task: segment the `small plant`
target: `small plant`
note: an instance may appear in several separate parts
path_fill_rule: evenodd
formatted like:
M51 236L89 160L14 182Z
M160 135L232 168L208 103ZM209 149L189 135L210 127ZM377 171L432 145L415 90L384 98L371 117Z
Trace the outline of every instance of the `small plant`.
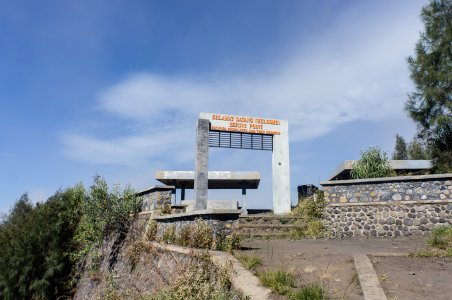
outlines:
M213 265L210 256L207 252L196 256L194 258L196 262L188 267L174 283L167 289L161 291L147 299L152 300L177 300L182 299L187 300L210 299L233 299L230 289L229 269L219 270Z
M147 225L146 229L145 236L148 241L151 241L156 240L157 237L158 225L156 221L152 219L150 219Z
M259 274L259 278L262 284L268 287L278 294L285 295L289 293L294 284L295 279L292 272L287 271L280 269L282 270L275 270L277 271L269 270L264 271Z
M237 249L240 247L240 237L233 232L230 235L226 236L222 233L217 234L214 240L213 247L216 250L221 251L225 251L231 253L232 253Z
M171 209L171 204L165 204L163 205L162 206L160 210L162 215L163 214L171 214L172 210Z
M185 225L180 229L178 237L176 239L176 244L185 247L190 246L192 243L191 239L192 231L193 230L191 225Z
M226 237L225 247L225 251L232 253L237 249L240 247L240 241L241 241L240 237L233 232L231 234Z
M359 277L359 276L356 270L353 273L353 274L350 280L350 284L358 285L360 284Z
M313 283L307 285L300 290L291 293L290 292L289 299L294 300L321 300L328 299L326 290L323 286L317 283Z
M236 257L244 267L250 270L255 270L257 267L262 265L262 259L258 255L254 253L249 253L251 254L240 254L236 255Z
M295 216L303 217L305 220L318 219L322 218L324 211L325 203L324 199L323 192L317 192L315 199L308 198L300 199L297 206L293 209L292 214Z
M448 227L442 227L434 229L428 240L428 242L431 246L436 247L440 249L445 250L448 248L452 248L452 226Z
M290 220L286 218L282 217L280 218L279 219L280 223L283 224L287 224Z
M409 253L409 257L452 257L452 226L445 226L447 227L442 227L434 229L427 241L431 247L429 249L425 249L411 252Z
M162 241L165 243L170 244L174 244L176 241L176 227L173 223L172 225L169 225L164 231L162 237Z
M310 237L319 237L321 234L324 228L323 222L320 220L312 220L310 221L309 222L307 228L305 232L305 236Z
M210 249L212 245L213 239L212 235L213 233L212 227L209 225L207 221L200 219L196 219L194 226L193 224L192 239L191 238L192 243L191 246L194 247L206 249Z
M361 152L361 158L354 163L350 174L353 179L357 179L374 178L391 176L393 171L391 167L386 153L381 151L379 147L370 147L370 148Z
M388 280L387 274L383 273L377 275L378 279L380 282L381 283L387 282Z
M148 253L152 250L152 246L151 244L147 242L142 240L139 240L134 242L128 247L126 251L126 255L128 258L132 270L134 270L141 257L143 253Z
M439 249L432 249L428 250L424 249L423 250L411 251L408 253L408 257L414 258L425 257L439 257L443 255Z
M114 280L113 275L112 273L109 273L107 277L107 280L105 289L105 293L103 299L104 300L121 300L122 298L118 290L118 287Z
M300 199L297 206L293 209L292 213L294 216L301 217L301 220L297 221L296 225L302 226L301 227L293 229L290 234L291 237L296 238L310 237L312 238L321 237L324 233L324 226L322 221L322 217L324 212L325 204L323 192L317 192L314 198L308 198Z
M89 272L89 273L94 274L98 272L99 272L103 257L101 253L98 249L95 249L91 251L89 256L88 257L88 261L86 267Z

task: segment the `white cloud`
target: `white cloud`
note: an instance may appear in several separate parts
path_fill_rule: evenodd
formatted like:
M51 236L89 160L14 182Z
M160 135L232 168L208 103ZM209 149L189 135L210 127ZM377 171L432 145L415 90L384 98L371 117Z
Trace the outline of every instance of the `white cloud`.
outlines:
M274 58L280 61L280 67L272 73L250 74L243 70L235 76L165 76L144 72L132 74L119 83L105 89L100 95L98 104L103 110L135 123L149 122L150 130L142 130L131 136L110 139L75 133L65 134L66 153L76 159L90 163L121 164L135 164L152 157L170 153L181 159L191 159L193 155L177 154L178 144L190 145L194 143L195 120L200 111L238 114L287 119L290 125L291 141L308 140L330 132L342 124L353 121L366 120L382 121L405 116L402 107L411 86L405 59L411 53L421 26L418 17L419 8L401 5L388 12L373 15L372 11L365 13L358 8L349 11L339 17L331 28L312 39L300 41L300 46L290 58Z
M72 158L86 163L101 164L123 165L127 166L144 164L147 158L163 156L171 154L174 160L187 160L187 153L193 153L189 149L183 152L179 152L182 146L188 144L193 144L193 138L185 134L185 129L176 127L165 131L160 131L156 130L125 137L109 139L101 139L86 135L70 133L63 135L63 141L65 144L65 154Z

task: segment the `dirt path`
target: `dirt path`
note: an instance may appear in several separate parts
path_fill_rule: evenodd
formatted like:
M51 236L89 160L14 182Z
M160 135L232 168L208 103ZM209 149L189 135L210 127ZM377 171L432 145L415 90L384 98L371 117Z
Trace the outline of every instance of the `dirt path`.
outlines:
M370 257L382 286L388 299L396 299L400 300L405 299L415 300L428 299L441 299L448 300L452 299L452 258L421 258L399 257Z
M301 283L306 282L320 282L328 289L330 296L334 299L363 299L362 292L358 282L352 255L355 253L374 254L389 253L406 253L413 250L422 248L425 244L425 238L419 237L411 238L383 239L353 239L331 240L314 240L310 239L293 241L287 240L262 240L246 241L242 242L242 246L246 249L241 252L253 252L260 256L263 260L263 265L261 269L269 268L276 269L280 268L289 269L299 276Z

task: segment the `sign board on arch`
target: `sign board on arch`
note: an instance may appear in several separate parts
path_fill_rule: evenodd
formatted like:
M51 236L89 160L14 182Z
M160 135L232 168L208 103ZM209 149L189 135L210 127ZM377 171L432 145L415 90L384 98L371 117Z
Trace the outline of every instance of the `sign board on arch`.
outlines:
M246 133L256 134L277 135L281 135L281 127L280 129L281 120L252 117L222 114L208 113L201 113L200 118L207 119L209 120L211 125L210 130L215 131L237 132Z

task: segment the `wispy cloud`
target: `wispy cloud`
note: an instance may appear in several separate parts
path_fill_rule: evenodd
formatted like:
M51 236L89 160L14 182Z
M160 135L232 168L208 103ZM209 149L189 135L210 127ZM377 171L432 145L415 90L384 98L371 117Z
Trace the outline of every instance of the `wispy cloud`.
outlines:
M291 57L274 59L279 61L279 69L259 74L242 70L235 75L164 76L147 72L132 73L119 83L109 87L100 93L98 104L102 111L137 124L147 123L150 129L139 131L131 135L113 138L103 138L82 133L69 133L64 135L65 151L70 157L89 163L122 164L135 164L152 157L176 152L180 143L193 144L196 117L200 111L263 116L290 120L291 142L311 139L327 133L345 123L362 120L382 121L405 116L402 108L410 85L405 59L411 52L418 35L420 24L415 9L405 11L401 5L395 11L376 17L371 17L372 12L364 13L358 9L350 11L339 17L331 28L312 39L300 41L300 47L294 50ZM181 159L192 158L191 154L175 156Z

